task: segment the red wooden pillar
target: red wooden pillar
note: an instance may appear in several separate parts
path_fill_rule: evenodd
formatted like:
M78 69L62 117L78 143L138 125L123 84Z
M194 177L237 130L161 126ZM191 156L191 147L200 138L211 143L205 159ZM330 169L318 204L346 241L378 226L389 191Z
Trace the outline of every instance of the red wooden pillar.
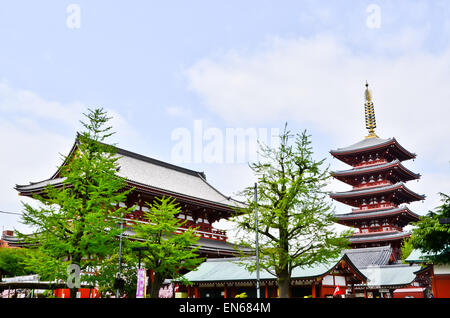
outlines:
M316 298L316 285L314 281L312 284L312 298Z
M438 298L437 288L436 283L436 278L434 272L434 265L431 270L432 289L433 296L434 298Z
M194 298L200 298L200 295L199 288L200 287L196 286L194 288Z
M269 293L268 288L269 288L267 284L265 287L265 298L269 298Z
M227 286L225 283L224 288L224 298L227 298Z

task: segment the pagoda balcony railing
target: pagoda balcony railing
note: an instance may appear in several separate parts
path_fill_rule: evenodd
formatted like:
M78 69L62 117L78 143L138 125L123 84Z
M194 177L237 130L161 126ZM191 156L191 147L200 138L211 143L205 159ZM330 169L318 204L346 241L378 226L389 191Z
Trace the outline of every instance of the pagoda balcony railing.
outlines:
M376 226L378 227L365 228L361 228L360 231L353 234L354 236L358 236L373 233L381 233L381 232L386 234L395 233L401 232L401 228L393 226ZM365 230L367 231L362 231Z
M353 190L357 190L366 189L368 188L382 186L391 185L392 183L386 180L381 180L383 181L379 181L367 182L363 184L359 184L358 186L353 187Z
M352 209L352 212L355 213L370 211L370 212L375 211L380 209L393 208L397 208L398 206L392 203L389 203L388 202L384 203L368 204L366 205L356 209Z
M382 158L374 160L362 162L355 165L352 167L357 168L366 167L374 165L383 164L389 162L386 159Z

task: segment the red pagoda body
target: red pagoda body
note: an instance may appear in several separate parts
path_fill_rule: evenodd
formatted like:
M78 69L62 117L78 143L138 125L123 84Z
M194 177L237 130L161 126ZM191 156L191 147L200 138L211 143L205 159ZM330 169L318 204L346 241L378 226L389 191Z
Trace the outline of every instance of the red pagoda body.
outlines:
M412 180L419 179L420 175L409 170L403 165L403 161L414 159L416 154L409 152L399 144L395 138L381 139L374 133L375 123L375 117L370 92L366 83L366 127L369 131L369 135L363 140L350 146L330 151L332 156L352 166L349 170L332 172L333 177L353 187L351 191L330 193L330 197L338 201L353 207L350 213L336 215L339 224L357 228L359 231L349 238L352 248L359 248L383 246L389 245L392 249L391 262L397 262L401 256L401 245L403 240L411 235L402 229L411 222L419 219L418 215L409 210L405 204L419 200L423 200L425 196L417 194L406 187L405 182Z

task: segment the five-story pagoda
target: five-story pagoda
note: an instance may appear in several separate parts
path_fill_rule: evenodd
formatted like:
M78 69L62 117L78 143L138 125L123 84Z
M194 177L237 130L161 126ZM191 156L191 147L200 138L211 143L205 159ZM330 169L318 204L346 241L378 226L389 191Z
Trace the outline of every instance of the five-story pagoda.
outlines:
M409 152L399 144L395 138L385 139L380 138L375 134L376 122L371 93L366 82L365 99L365 111L366 127L370 133L364 139L350 146L330 151L332 156L352 166L352 169L333 172L333 177L354 187L351 191L330 193L330 197L340 202L354 207L351 213L336 215L338 223L360 229L349 239L352 247L357 248L384 246L389 245L392 249L392 261L399 261L401 254L401 245L404 238L409 237L409 233L403 231L403 227L413 221L417 221L419 216L411 211L404 204L419 200L423 200L425 196L417 194L406 187L405 182L420 178L419 174L414 173L405 167L401 162L416 158L416 154Z

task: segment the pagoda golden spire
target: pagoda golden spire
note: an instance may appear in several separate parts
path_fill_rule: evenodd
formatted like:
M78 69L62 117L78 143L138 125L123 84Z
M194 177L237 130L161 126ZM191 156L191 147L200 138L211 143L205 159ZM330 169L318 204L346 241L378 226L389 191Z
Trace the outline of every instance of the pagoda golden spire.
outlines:
M372 100L372 95L370 90L369 90L367 81L366 80L365 101L365 115L366 129L368 129L369 133L365 138L378 138L378 137L375 133L374 129L376 128L376 123L374 107Z

